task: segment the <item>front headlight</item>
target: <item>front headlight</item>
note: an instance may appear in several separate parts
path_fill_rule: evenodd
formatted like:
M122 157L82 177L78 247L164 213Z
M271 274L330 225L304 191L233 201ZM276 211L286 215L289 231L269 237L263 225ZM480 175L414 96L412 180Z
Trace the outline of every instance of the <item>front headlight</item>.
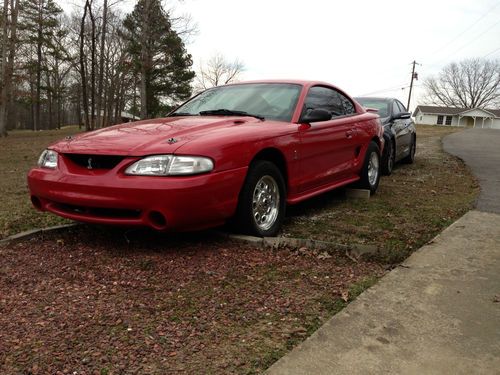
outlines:
M208 172L213 170L214 165L211 159L203 157L193 156L156 155L152 156L146 157L134 163L125 170L125 174L132 175L155 176L169 176L190 175Z
M57 168L58 164L58 153L52 150L47 149L42 152L42 153L39 158L38 162L38 166L40 167L53 169Z

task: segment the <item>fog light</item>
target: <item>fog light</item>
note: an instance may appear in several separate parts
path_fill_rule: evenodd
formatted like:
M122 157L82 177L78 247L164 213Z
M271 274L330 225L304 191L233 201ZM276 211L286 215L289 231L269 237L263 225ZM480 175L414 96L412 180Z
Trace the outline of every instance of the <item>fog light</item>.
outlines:
M161 213L157 211L150 211L148 215L148 219L151 225L154 229L161 230L165 229L167 224L165 216Z

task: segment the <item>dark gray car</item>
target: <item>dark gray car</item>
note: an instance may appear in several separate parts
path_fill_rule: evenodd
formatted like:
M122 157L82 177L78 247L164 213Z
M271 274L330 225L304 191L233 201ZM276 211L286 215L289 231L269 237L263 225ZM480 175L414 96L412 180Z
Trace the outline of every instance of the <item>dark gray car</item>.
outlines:
M377 109L384 128L385 145L382 157L382 172L387 175L391 174L395 163L399 161L410 164L414 162L415 158L416 144L416 128L410 114L402 103L398 100L394 98L360 97L353 98L366 108Z

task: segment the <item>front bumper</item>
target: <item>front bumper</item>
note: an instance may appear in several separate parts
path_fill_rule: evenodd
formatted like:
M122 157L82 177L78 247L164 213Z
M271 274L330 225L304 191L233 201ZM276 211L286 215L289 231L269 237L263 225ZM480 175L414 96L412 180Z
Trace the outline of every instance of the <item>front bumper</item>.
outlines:
M109 170L92 170L69 168L61 162L57 170L34 168L28 173L28 184L33 204L38 210L51 212L66 218L82 222L128 226L148 226L158 230L194 230L222 224L235 213L239 194L247 172L247 167L195 176L168 177L127 176L122 173L123 165Z

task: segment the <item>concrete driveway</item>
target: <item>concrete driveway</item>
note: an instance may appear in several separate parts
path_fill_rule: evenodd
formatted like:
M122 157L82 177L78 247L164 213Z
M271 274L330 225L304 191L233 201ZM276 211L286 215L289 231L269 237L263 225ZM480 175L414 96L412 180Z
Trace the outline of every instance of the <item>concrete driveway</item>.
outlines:
M443 142L444 150L461 158L472 170L480 182L481 190L477 203L477 209L487 212L491 212L500 214L500 129L471 129L452 134L444 138Z
M331 319L308 339L272 366L267 372L272 375L315 374L454 374L500 374L500 141L500 130L473 129L451 135L444 139L445 149L462 158L479 178L482 190L476 210L470 211L427 245L417 251L402 265L385 276L382 280L359 297L345 309Z

